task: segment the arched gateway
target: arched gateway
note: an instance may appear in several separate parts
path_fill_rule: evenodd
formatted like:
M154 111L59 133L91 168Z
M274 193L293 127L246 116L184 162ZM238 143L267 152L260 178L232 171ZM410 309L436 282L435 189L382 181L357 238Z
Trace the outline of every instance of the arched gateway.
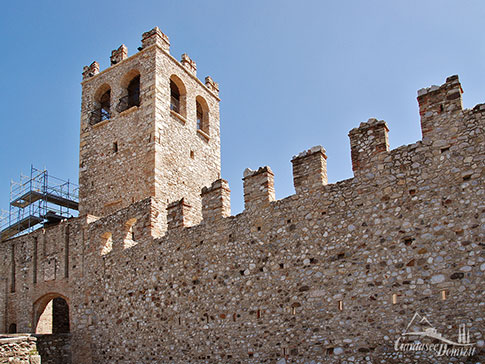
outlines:
M32 327L35 328L35 334L47 334L70 333L70 320L68 299L62 295L57 293L48 293L40 298L34 303L33 312L33 323Z

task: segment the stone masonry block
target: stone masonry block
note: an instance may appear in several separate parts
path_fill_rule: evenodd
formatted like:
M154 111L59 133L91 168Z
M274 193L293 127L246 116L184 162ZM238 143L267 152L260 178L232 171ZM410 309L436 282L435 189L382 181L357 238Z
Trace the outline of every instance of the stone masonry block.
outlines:
M322 146L316 146L297 155L293 157L292 161L293 169L293 178L295 190L297 194L304 192L310 192L321 186L325 185L328 181L327 177L326 152Z
M352 168L355 174L366 170L371 166L371 160L377 155L389 151L388 131L389 131L387 124L382 120L372 118L365 122L361 123L359 127L352 129L349 133L351 148Z
M244 193L245 209L249 209L253 207L262 206L266 205L275 200L274 179L274 175L269 166L259 168L256 172L248 168L244 172L243 183Z
M202 200L202 214L204 221L214 222L222 218L230 216L231 212L230 207L230 189L227 181L222 179L218 179L209 187L204 187L201 194Z

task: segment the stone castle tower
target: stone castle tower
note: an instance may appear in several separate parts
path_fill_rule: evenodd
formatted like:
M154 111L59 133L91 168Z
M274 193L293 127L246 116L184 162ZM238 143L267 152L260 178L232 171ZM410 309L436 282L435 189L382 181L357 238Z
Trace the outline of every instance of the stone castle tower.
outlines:
M79 182L80 186L80 215L105 216L144 199L150 199L151 210L150 235L157 236L166 229L166 208L169 203L179 201L179 205L187 211L184 217L186 226L201 221L200 191L202 187L209 185L220 176L220 141L218 85L208 76L203 84L196 76L196 63L184 54L180 63L169 52L169 38L157 28L143 34L142 43L138 53L128 58L127 49L124 45L111 53L111 67L101 72L96 61L83 71L82 93Z

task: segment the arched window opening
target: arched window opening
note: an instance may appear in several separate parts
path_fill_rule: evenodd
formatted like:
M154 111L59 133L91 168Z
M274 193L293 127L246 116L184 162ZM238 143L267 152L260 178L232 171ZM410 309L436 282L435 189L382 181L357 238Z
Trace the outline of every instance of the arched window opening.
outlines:
M66 300L60 297L50 295L38 301L34 306L34 310L36 315L35 330L35 334L51 334L68 333L70 332L69 311L69 306Z
M91 112L90 123L92 125L94 125L105 120L109 120L111 117L111 113L110 109L111 105L111 90L109 86L105 84L105 85L101 86L97 93L96 93L94 102L95 106L94 110Z
M184 85L181 79L175 75L170 76L170 110L175 113L181 116L186 117L186 90Z
M9 325L8 332L9 334L13 334L17 333L17 328L16 323L13 323Z
M196 105L197 123L197 129L202 129L203 119L203 111L202 107L198 101L196 101Z
M139 106L140 104L140 75L138 75L131 81L130 82L127 89L128 91L128 108L135 106Z
M121 85L123 90L122 95L116 108L118 112L122 112L135 106L140 106L140 74L135 70L131 70L123 79Z
M106 120L110 119L110 114L111 94L111 90L108 90L101 96L100 101L100 108L101 120Z
M170 104L170 109L175 112L180 113L180 92L176 84L171 80L170 81L170 89L171 93Z
M209 134L209 109L207 103L201 96L197 96L196 99L196 114L197 130L199 130L203 132L207 135Z

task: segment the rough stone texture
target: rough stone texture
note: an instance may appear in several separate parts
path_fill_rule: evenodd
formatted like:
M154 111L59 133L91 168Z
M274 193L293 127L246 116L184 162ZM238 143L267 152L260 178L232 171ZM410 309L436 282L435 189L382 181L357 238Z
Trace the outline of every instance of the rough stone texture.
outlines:
M266 166L254 171L248 168L244 172L243 184L244 192L245 209L250 210L255 210L267 206L271 202L275 201L274 179L274 175L270 167Z
M191 72L195 77L197 68L195 61L194 61L185 53L183 53L181 59L181 64Z
M41 364L41 359L37 351L36 338L27 334L23 334L21 335L14 335L8 336L4 335L0 335L0 363L19 364Z
M388 131L389 131L387 124L384 121L371 118L366 122L361 123L359 127L352 129L349 133L351 148L352 167L355 174L362 172L365 173L373 163L371 162L375 156L379 155L381 159L385 157L385 152L389 151Z
M117 49L112 51L111 54L110 60L112 65L119 63L125 59L126 59L128 55L128 51L127 47L123 44Z
M191 206L187 204L183 198L180 200L172 203L167 206L167 226L169 230L184 227L191 226L190 214Z
M83 69L82 77L83 75L83 80L96 75L99 73L99 65L95 60L91 65L87 66L86 65Z
M165 210L168 203L184 198L193 208L192 223L198 223L201 219L200 191L202 187L209 185L220 176L219 98L190 71L159 46L159 41L164 39L158 29L145 33L142 51L114 65L95 76L83 81L80 154L80 215L89 214L100 217L109 215L136 202L151 197L155 199L154 214L149 233L153 236L158 236L166 230ZM170 110L170 77L176 77L183 84L186 103L183 116ZM140 105L121 111L116 107L120 99L127 94L127 86L131 79L140 74ZM111 90L110 119L90 126L90 116L97 106L96 98L109 89ZM201 136L196 127L196 97L202 97L208 105L209 135Z
M170 47L170 44L168 36L163 33L158 27L156 27L151 30L142 34L142 49L150 46L155 44L162 49L168 52Z
M72 364L71 353L71 335L67 333L62 334L42 335L37 335L37 345L38 351L42 359L42 364Z
M309 150L300 154L292 158L294 184L295 190L297 194L312 191L317 188L327 184L328 180L327 177L326 152L324 148L320 146L315 146Z
M227 180L219 179L212 183L211 187L204 187L201 192L203 220L209 222L215 222L223 218L230 216L231 212L230 203L230 191Z
M483 249L485 231L484 174L485 146L485 104L463 111L457 78L449 78L445 85L420 92L418 99L422 111L423 140L388 151L387 125L371 120L350 133L352 150L356 149L358 166L352 179L326 185L325 151L314 147L293 159L296 194L275 201L273 174L269 167L244 171L245 210L236 216L229 216L229 186L220 178L218 100L212 89L203 85L167 53L168 41L158 29L145 34L141 52L84 81L81 127L81 216L0 244L2 288L0 318L4 331L14 322L19 332L35 332L36 321L50 300L59 296L68 301L73 363L400 363L483 363L483 287L485 268ZM426 316L441 333L456 340L457 326L465 323L480 351L472 358L452 358L396 352L393 345L416 311ZM93 95L105 83L109 83L115 96L121 93L120 81L132 68L140 71L142 95L140 107L116 116L99 127L89 127L88 120ZM187 89L187 113L179 116L170 111L169 78L173 73L183 80ZM207 99L211 112L210 141L202 140L196 132L195 97L199 92ZM120 147L116 157L109 151L115 139ZM111 233L111 249L102 255L107 239ZM195 161L189 157L189 150L195 150Z

